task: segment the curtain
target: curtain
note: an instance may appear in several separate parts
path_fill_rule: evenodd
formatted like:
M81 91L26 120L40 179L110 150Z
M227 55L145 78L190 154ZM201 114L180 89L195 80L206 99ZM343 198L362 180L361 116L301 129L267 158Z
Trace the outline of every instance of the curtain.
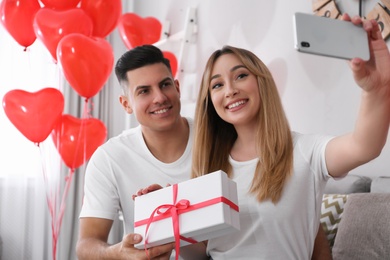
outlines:
M26 260L41 259L51 259L51 244L47 243L50 232L50 227L46 224L50 223L49 215L44 213L48 211L47 210L44 191L41 178L31 177L9 177L7 178L0 178L0 240L0 259L22 259Z
M47 187L56 188L61 196L64 191L65 181L69 174L69 169L62 163L59 155L50 138L43 142L38 147L25 140L22 146L13 142L12 147L3 140L11 138L3 137L0 141L1 146L7 145L8 149L0 152L0 196L0 259L8 260L15 259L52 259L52 222L47 199ZM65 103L64 113L80 118L84 115L85 100L76 93L62 76L60 70L52 61L50 55L44 47L37 41L23 54L21 49L5 31L4 28L0 28L1 37L0 48L0 55L4 61L5 53L10 53L8 63L0 63L0 70L2 74L0 81L0 92L1 98L7 92L1 88L5 84L9 84L10 89L22 89L30 91L36 91L45 87L58 87L64 95ZM58 240L56 259L61 260L72 260L77 259L75 250L78 237L78 218L82 204L84 179L86 163L75 170L65 202L65 209ZM120 106L118 100L120 89L113 72L106 84L99 93L90 100L90 116L101 120L106 125L109 138L118 134L127 127L136 125L134 117L128 117ZM24 172L17 176L1 174L9 170L1 166L15 156L10 151L17 149L26 150L26 146L31 150L24 153L22 157L16 163L27 165L29 173ZM126 50L116 28L107 38L114 49L115 62ZM117 243L122 240L123 232L123 226L119 217L114 223L109 238L109 243ZM123 1L123 13L133 11L133 1ZM0 113L0 122L4 133L3 122L9 120L5 118L4 113ZM21 59L15 53L28 57L25 64L20 65ZM37 76L37 82L33 87L31 78ZM5 76L9 76L9 83L2 83ZM32 164L24 163L29 158ZM9 50L9 45L13 45L13 50ZM21 81L17 85L14 81ZM8 43L3 39L8 38ZM12 126L12 131L17 132ZM49 185L59 185L54 187ZM45 182L45 174L47 178Z
M82 206L84 177L86 165L85 163L84 165L77 169L74 174L67 198L66 204L66 208L59 238L58 256L58 260L67 259L76 259L76 251L75 251L78 238L79 227L79 214ZM108 137L112 136L112 110L113 102L118 100L113 100L113 87L114 80L112 75L106 84L98 94L89 100L91 108L90 114L93 118L97 118L103 122L107 127ZM66 86L63 92L66 100L65 113L70 114L78 118L82 118L84 111L85 100L72 90L68 83L64 82ZM122 240L123 228L120 220L118 218L114 223L112 230L109 237L109 243L116 243ZM64 168L62 170L64 175L69 169Z
M0 114L0 124L1 128L0 145L0 259L8 260L19 259L51 259L51 242L50 217L48 211L42 169L45 168L48 173L56 175L60 161L59 156L49 138L38 146L32 143L19 132L6 116L2 108ZM4 27L0 26L0 98L2 99L7 92L16 89L33 92L49 86L54 86L58 74L56 69L43 45L37 43L26 50L15 42L7 32Z
M107 138L113 137L125 129L138 125L134 116L129 116L123 112L122 108L119 104L120 87L114 74L112 73L107 82L100 92L92 98L92 107L91 114L94 118L98 118L106 125L108 134ZM79 228L78 227L78 217L81 209L83 193L85 166L76 171L72 185L70 189L67 202L68 204L65 214L62 228L60 238L58 257L59 260L66 259L76 259L75 249L78 237ZM65 106L65 110L69 113L75 116L81 116L84 102L80 97L70 90L69 85L64 92L66 102ZM112 46L114 53L114 63L127 50L120 37L118 30L116 28L106 39ZM123 236L123 224L120 218L115 219L108 239L108 243L113 244L120 242ZM134 10L135 1L122 0L122 13L133 12Z
M40 166L36 168L32 167L25 171L17 165L12 169L8 168L9 173L5 173L3 167L0 179L0 259L52 259L52 240L51 219L48 208L47 195L51 194L47 188L56 184L63 177L58 174L61 163L60 158L49 137L47 140L39 144L39 147L26 142L25 147L29 145L33 146L34 150L29 151L29 155L37 161ZM14 147L14 149L18 149L21 154L18 165L24 165L31 166L23 153L23 144L19 147Z
M116 135L127 128L137 124L133 116L129 116L123 112L123 109L119 103L120 88L114 73L112 72L107 82L97 95L91 98L90 113L91 116L100 120L107 126L107 139ZM70 188L67 200L67 204L59 240L58 259L77 259L75 252L79 229L78 226L79 219L78 218L82 205L84 178L86 164L76 170L73 178L73 182ZM64 81L65 86L63 91L65 99L65 113L81 118L83 114L84 105L85 101L71 89L68 83ZM114 30L107 38L113 49L115 62L126 50L117 30ZM119 218L114 221L109 237L108 242L112 244L120 242L123 236L123 226L122 222ZM128 12L133 9L133 3L130 1L123 1L123 12Z

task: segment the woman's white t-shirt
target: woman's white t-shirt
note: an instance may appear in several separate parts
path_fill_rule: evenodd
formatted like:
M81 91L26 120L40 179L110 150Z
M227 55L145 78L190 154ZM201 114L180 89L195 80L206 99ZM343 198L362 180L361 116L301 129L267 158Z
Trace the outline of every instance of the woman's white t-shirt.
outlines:
M284 188L281 199L277 204L267 201L259 203L253 195L248 193L258 160L258 159L241 162L228 158L233 167L233 179L237 184L240 212L240 231L229 235L209 240L207 249L210 256L215 259L292 259L303 260L311 258L315 238L317 234L320 222L320 212L323 192L326 182L329 178L325 161L325 146L331 138L317 135L303 135L293 132L294 152L294 166L292 175Z

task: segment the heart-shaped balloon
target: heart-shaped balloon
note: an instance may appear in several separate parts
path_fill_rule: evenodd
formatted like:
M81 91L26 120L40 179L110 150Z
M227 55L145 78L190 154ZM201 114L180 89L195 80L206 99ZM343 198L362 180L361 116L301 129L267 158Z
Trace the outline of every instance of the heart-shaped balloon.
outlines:
M35 92L29 92L22 90L12 90L6 93L3 98L3 107L6 115L13 124L26 138L35 143L39 143L45 140L58 122L63 112L64 106L64 98L62 93L58 90L54 88L45 88Z
M63 114L60 120L60 122L54 130L52 134L53 141L65 165L72 169L76 169L87 161L98 147L106 141L107 133L106 127L103 122L95 118L80 119L67 114Z
M91 18L80 8L75 8L62 11L58 11L46 8L44 8L39 10L36 14L33 25L35 33L38 39L41 40L46 47L49 51L55 61L57 61L56 51L59 41L65 36L72 33L79 33L88 36L92 35L93 26Z
M79 95L88 99L98 93L104 85L108 78L112 70L114 62L114 54L111 46L105 39L89 37L78 33L72 33L62 38L57 47L57 59L60 66L65 77L71 86Z
M149 17L143 18L134 13L124 13L120 18L118 24L118 29L121 37L128 50L138 46L146 44L151 44L155 43L160 39L161 35L162 25L157 19L153 17Z
M56 10L65 10L69 9L76 8L80 1L81 0L40 0L46 8L48 8Z
M93 22L93 36L98 37L104 38L105 37L114 30L118 23L119 18L122 12L122 0L81 0L80 8L84 10L91 18Z
M0 7L0 13L1 21L6 29L13 38L22 46L26 48L32 44L33 44L36 39L36 36L33 27L33 20L36 13L41 8L39 2L36 0L25 0L21 1L17 0L2 0Z
M164 57L170 61L170 63L172 74L175 78L176 75L178 66L178 62L175 55L172 53L167 51L163 51L163 53Z

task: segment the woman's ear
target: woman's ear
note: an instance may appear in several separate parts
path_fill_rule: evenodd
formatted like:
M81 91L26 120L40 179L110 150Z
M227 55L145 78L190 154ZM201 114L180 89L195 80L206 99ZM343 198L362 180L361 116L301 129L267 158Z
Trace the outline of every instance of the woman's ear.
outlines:
M131 107L127 97L122 95L119 98L119 100L121 104L124 109L128 114L132 114L133 111Z

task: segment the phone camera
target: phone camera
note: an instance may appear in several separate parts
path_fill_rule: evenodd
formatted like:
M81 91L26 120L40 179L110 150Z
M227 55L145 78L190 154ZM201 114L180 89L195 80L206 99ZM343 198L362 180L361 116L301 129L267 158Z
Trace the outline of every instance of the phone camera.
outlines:
M301 46L306 48L310 47L310 43L305 41L303 41L302 43L301 41Z

